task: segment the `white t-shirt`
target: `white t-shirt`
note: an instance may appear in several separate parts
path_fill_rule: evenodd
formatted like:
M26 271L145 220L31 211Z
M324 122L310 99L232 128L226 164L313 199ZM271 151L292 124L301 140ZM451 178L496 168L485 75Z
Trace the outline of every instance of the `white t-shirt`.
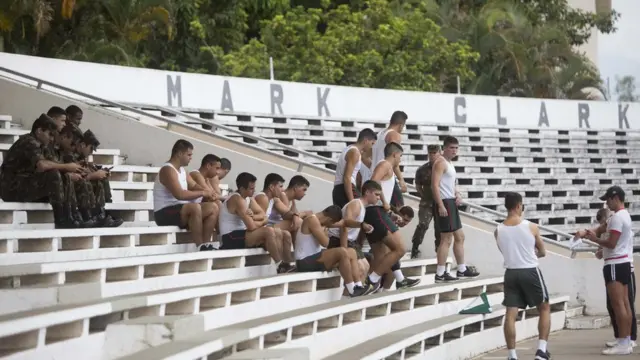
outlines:
M631 262L630 254L633 252L633 231L631 218L629 212L625 209L621 209L614 213L608 222L607 228L607 232L617 232L621 234L614 249L603 248L603 257L605 261L605 265Z

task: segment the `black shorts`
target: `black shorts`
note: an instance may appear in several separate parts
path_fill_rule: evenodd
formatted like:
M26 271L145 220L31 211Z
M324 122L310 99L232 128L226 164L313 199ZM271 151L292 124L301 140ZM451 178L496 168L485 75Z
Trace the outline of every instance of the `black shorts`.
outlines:
M323 263L317 261L321 255L324 250L320 250L322 251L306 257L300 260L296 260L296 272L306 272L325 271L329 271L325 267Z
M154 219L155 223L159 226L177 226L183 229L187 229L187 224L182 225L180 213L182 208L185 204L178 204L166 207L154 212Z
M247 248L245 242L246 230L236 230L229 233L222 235L221 240L222 238L222 244L219 249L242 249Z
M503 306L524 309L528 307L535 307L545 302L549 302L549 294L542 274L538 268L526 268L524 269L506 269L504 277L504 295Z
M339 184L334 186L332 193L333 204L338 206L341 208L345 206L349 201L345 193L344 188L344 184ZM361 196L354 184L351 184L352 192L354 199L359 198Z
M632 273L631 269L631 265L630 261L625 263L604 265L603 270L603 275L605 280L605 284L608 284L614 281L616 281L624 285L629 285L631 282Z
M390 206L396 208L394 209L399 209L403 207L404 205L404 200L402 192L399 185L397 181L395 181L391 200L390 198L389 204Z
M370 244L382 241L389 233L394 233L399 230L398 226L393 222L389 214L380 206L370 206L366 208L364 221L373 227L373 231L365 235Z
M357 255L357 259L359 260L364 258L364 255L360 247L356 243L352 241L348 241L347 243L347 247L355 250ZM340 246L340 240L339 238L334 236L330 236L329 238L328 249L341 247Z
M461 220L459 211L457 207L455 199L442 199L443 203L447 211L448 216L444 217L439 216L438 206L434 201L434 225L439 233L451 233L456 231L462 228Z

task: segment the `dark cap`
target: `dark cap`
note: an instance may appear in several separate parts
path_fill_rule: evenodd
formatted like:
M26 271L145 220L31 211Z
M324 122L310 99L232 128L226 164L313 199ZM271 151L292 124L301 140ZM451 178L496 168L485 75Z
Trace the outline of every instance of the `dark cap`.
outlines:
M604 195L600 197L600 200L605 201L615 196L617 196L622 200L624 199L625 193L621 187L617 186L612 186L610 187L609 187Z
M439 151L440 151L440 146L438 145L432 144L427 146L428 152Z

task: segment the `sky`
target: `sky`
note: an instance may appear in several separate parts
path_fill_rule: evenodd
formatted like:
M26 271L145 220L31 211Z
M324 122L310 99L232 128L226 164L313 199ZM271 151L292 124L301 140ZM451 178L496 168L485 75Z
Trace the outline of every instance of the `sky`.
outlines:
M598 34L598 57L599 69L604 80L609 79L612 92L615 87L615 79L616 75L620 77L627 75L633 75L640 82L640 47L637 46L640 33L640 0L612 0L612 7L622 15L617 23L618 30L613 34Z

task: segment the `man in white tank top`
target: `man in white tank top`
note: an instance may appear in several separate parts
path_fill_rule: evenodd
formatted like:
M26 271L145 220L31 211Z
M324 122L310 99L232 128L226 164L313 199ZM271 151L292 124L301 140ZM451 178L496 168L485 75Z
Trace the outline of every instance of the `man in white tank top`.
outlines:
M432 171L432 194L434 202L434 230L440 234L440 244L437 250L437 266L435 278L435 282L445 282L454 281L464 278L475 278L480 274L472 267L465 266L464 251L464 242L465 238L458 208L461 200L457 191L456 176L456 171L452 161L457 155L459 143L455 137L446 136L443 143L442 154L434 163ZM457 277L451 276L446 270L446 263L452 241L454 241L453 249L457 266Z
M237 192L231 194L223 203L220 210L219 226L222 237L222 244L221 249L240 249L261 247L268 251L278 268L282 267L282 244L278 243L275 231L272 227L267 227L267 218L265 213L253 197L255 190L256 177L250 173L244 172L238 175L236 179Z
M631 338L630 336L632 349L637 346L637 320L635 311L636 281L633 263L633 247L631 247L629 255L631 260L631 279L628 289L628 294L632 317ZM596 219L599 225L593 231L601 234L601 238L607 237L606 229L608 225L608 222L612 214L608 208L601 208L596 215ZM606 343L606 347L615 347L617 344L620 337L618 331L617 323L610 296L607 292L606 296L607 308L611 321L612 328L614 333L614 340ZM596 258L603 259L603 249L601 246L596 253ZM576 238L585 237L586 233L585 229L580 231L576 232Z
M539 314L539 335L538 348L535 356L535 360L547 360L551 358L547 348L547 343L550 330L550 311L549 296L545 281L538 267L538 257L545 257L546 251L537 225L523 219L522 215L524 208L521 195L517 193L511 192L506 194L504 204L508 211L508 217L497 228L494 233L498 247L503 255L505 271L504 280L504 300L502 304L506 307L504 326L504 333L510 360L516 360L516 322L519 310L529 307L537 307Z
M265 177L263 191L254 195L255 200L265 213L265 217L269 219L273 211L286 212L290 210L278 199L284 190L284 185L285 179L278 174L270 173ZM266 226L273 226L276 234L277 243L282 246L282 257L283 261L277 271L279 273L286 273L294 271L295 267L290 264L295 260L292 257L292 235L288 229L283 229L268 223Z
M170 160L162 166L154 183L153 193L154 203L154 220L158 226L175 226L189 230L195 244L202 250L214 250L210 243L215 231L218 215L217 209L213 203L192 203L196 198L213 196L212 191L201 187L191 178L184 168L192 161L193 145L188 141L180 139L173 146Z
M603 247L603 256L605 263L603 270L607 292L609 295L618 330L618 340L615 345L601 351L605 355L622 355L631 354L633 350L631 342L632 314L628 288L631 283L631 258L628 254L632 253L633 241L632 221L629 212L624 208L625 192L618 186L611 186L600 199L606 202L608 208L614 212L608 222L606 231L609 235L601 239L602 232L601 228L595 231L590 229L585 231L581 235Z
M361 155L361 166L357 176L357 187L361 193L362 185L367 181L371 179L372 173L372 148L367 151L363 151Z
M303 199L310 185L309 181L303 175L295 175L290 180L286 190L281 193L274 202L274 206L268 222L278 228L289 231L294 239L296 231L300 228L303 219L314 213L311 211L299 211L296 204L299 201Z
M376 164L385 158L384 151L386 145L393 142L398 144L402 144L402 133L406 124L408 117L406 113L402 111L395 111L392 115L390 121L389 126L377 135L378 139L373 147L372 156L372 171ZM394 176L396 183L394 186L393 201L397 203L399 208L404 205L404 202L402 194L407 192L406 184L399 164L394 169Z
M335 173L334 187L332 192L333 204L342 207L352 200L359 197L357 186L356 188L357 176L361 167L361 153L370 150L376 141L376 133L371 129L367 128L360 131L356 143L345 148L339 157Z
M342 220L342 211L337 205L331 205L321 212L309 216L304 219L300 229L297 234L295 244L296 267L298 272L330 271L337 268L344 281L346 289L351 297L362 296L371 293L374 289L369 285L364 285L357 279L361 276L356 253L354 249L341 247L328 249L329 239L327 235L327 228Z
M220 203L219 194L213 186L212 181L217 175L221 168L221 160L218 156L211 154L207 154L202 159L200 168L198 170L194 170L189 173L192 178L201 188L209 190L213 192L213 196L206 198L199 198L194 200L194 202L214 202L218 208Z

